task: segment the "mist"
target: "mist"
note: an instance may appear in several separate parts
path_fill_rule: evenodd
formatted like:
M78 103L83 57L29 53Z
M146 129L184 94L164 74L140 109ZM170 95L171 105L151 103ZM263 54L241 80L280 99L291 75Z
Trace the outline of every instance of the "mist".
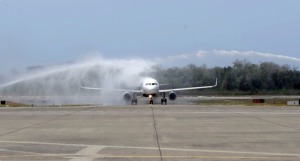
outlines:
M109 104L124 104L122 97L123 93L107 90L89 90L80 88L80 86L93 87L109 89L129 89L138 88L145 76L147 72L152 72L155 65L155 63L147 60L135 58L131 59L106 59L98 55L87 58L83 61L51 66L43 66L29 67L26 72L17 74L13 76L11 75L4 76L1 80L6 82L0 84L0 94L3 99L12 100L29 104Z
M233 62L238 59L242 60L246 59L253 63L258 64L262 63L263 62L273 62L279 65L283 65L288 64L291 66L296 66L294 67L300 68L299 63L300 63L300 59L297 57L293 57L271 53L266 53L254 51L249 51L227 50L200 50L199 51L192 53L170 55L166 57L168 61L165 61L165 58L155 57L157 58L155 58L158 63L164 64L164 66L171 67L175 64L180 67L184 67L184 66L192 63L198 65L205 64L209 67L212 68L216 66L222 67L226 67L232 65L232 61Z

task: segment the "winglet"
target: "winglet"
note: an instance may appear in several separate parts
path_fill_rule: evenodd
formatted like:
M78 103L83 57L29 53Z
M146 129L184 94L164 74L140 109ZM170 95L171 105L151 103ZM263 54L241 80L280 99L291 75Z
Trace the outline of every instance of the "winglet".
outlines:
M214 87L218 86L217 85L218 78L216 78L216 83Z

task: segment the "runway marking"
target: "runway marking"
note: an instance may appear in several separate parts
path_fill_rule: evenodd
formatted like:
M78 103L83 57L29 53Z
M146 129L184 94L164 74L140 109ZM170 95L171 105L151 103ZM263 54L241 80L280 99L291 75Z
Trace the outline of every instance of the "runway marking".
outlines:
M258 155L277 156L285 156L296 157L300 157L300 152L299 154L283 153L278 153L260 152L255 152L231 151L213 150L209 150L193 149L189 149L171 148L162 148L161 146L161 150L172 151L177 151L192 152L196 152L215 153L234 154L239 154ZM0 141L0 143L4 143L21 144L30 144L49 145L53 145L72 146L85 146L83 147L94 146L104 148L112 148L135 149L154 150L158 150L158 147L141 147L123 146L118 146L100 145L94 145L78 144L74 144L56 143L51 143L35 142L31 142L13 141Z
M29 154L33 154L37 155L39 153L29 152L24 151L12 150L4 149L0 149L0 151L7 152L13 152L22 153ZM1 157L1 156L0 155L0 157Z
M77 152L76 155L93 155L97 154L97 153L105 148L103 145L103 147L101 146L89 146Z
M206 111L208 112L203 111L205 112L200 111L192 112L188 112L184 111L180 112L176 112L172 111L173 112L160 112L163 113L176 113L174 114L178 113L183 114L181 113L188 114L243 114L260 115L300 115L300 113L288 113L272 112L244 112L240 111L224 112L210 112Z
M256 157L238 156L163 156L163 158L172 158L181 159L185 158L190 159L231 159L254 159L275 160L299 160L299 157ZM53 154L42 154L40 155L25 155L7 156L0 156L0 158L23 158L28 157L26 158L35 157L62 157L73 156L70 154L57 154L59 155ZM117 156L119 155L113 156L107 156L97 155L88 156L93 160L93 159L114 158L161 158L161 156L132 156L128 155L128 156L123 155ZM91 161L89 160L84 160L78 157L78 160L83 161Z
M84 157L72 157L72 159L68 161L92 161L95 159L88 156L93 155L95 155L100 151L106 147L98 146L87 146L87 147L81 150L74 154L76 155L80 155Z

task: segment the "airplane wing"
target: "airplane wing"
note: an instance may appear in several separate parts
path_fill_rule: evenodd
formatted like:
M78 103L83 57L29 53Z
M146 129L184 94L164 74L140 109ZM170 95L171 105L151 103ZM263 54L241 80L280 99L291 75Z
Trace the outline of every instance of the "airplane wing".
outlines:
M126 92L139 93L142 91L139 90L135 90L121 89L114 89L102 88L88 87L84 87L80 85L81 88L83 89L98 90L114 91L121 92Z
M164 83L166 84L159 84L159 86L165 86L170 84L168 83Z
M216 80L216 84L212 86L206 86L196 87L182 88L171 89L167 89L159 90L160 94L162 92L166 92L179 91L188 90L199 89L212 88L217 86L217 78Z

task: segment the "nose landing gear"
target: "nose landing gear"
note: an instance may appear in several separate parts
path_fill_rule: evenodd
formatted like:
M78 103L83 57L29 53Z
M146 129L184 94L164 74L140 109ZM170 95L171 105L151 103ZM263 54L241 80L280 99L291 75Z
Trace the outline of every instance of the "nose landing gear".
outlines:
M153 99L151 97L150 104L153 105Z
M152 95L149 95L150 100L150 104L153 105L153 102Z

